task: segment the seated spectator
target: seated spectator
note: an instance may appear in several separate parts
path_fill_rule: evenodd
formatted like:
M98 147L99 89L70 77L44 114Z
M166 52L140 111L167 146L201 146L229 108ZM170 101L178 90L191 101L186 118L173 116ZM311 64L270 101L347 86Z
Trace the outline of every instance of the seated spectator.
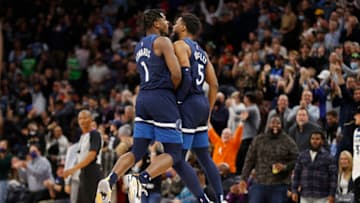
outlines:
M56 171L56 175L55 180L49 179L44 181L44 184L49 190L50 195L53 200L54 198L54 203L70 203L69 193L68 195L65 191L65 181L63 177L64 165L63 163L59 163L57 168Z

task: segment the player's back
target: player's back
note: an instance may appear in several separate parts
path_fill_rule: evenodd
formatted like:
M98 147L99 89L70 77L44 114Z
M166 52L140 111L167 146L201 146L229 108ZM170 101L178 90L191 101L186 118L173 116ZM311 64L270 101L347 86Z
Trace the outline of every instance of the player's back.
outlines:
M202 88L206 77L206 69L208 61L207 56L205 52L196 42L185 37L184 42L190 47L191 51L190 59L190 64L192 80L192 84L188 94L186 98L183 103L179 106L180 112L182 116L183 127L190 129L194 129L200 126L206 126L209 114L209 108L210 108L208 100L205 96L204 92Z
M140 75L141 82L140 83L140 90L166 89L170 89L173 90L173 84L171 80L171 76L168 68L163 57L161 56L157 56L154 51L153 46L154 42L158 36L154 34L143 37L137 45L135 49L135 54L137 66L137 69Z
M190 48L191 50L190 60L191 72L193 80L192 81L192 85L189 94L204 94L204 92L202 88L206 77L206 68L208 61L206 53L198 44L198 43L188 38L185 38L184 41Z
M135 48L135 54L137 65L137 69L140 74L141 83L140 84L140 90L136 100L135 112L136 114L136 121L156 122L165 123L176 123L180 117L177 106L175 94L170 72L163 57L155 55L154 46L155 41L160 35L149 35L142 38Z

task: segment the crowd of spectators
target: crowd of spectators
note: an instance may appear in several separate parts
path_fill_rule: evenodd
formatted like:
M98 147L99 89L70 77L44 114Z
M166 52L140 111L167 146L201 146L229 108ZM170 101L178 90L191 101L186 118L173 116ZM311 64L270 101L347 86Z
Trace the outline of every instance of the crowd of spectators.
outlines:
M238 153L237 159L221 158L221 151L216 151L216 160L230 160L230 163L217 163L223 179L225 194L238 191L233 185L238 182L246 157L247 150L256 136L266 131L271 115L279 115L284 132L292 137L300 152L310 148L309 140L313 131L324 131L326 140L325 146L337 159L342 150L352 151L352 135L355 128L353 117L360 102L360 25L358 20L360 16L360 2L355 0L257 0L216 0L202 1L180 0L133 1L121 0L80 0L64 1L58 0L10 1L0 0L0 27L3 50L0 68L0 139L5 142L0 151L0 163L12 164L11 177L6 176L10 167L0 167L0 191L3 187L3 180L19 179L19 172L26 168L26 160L34 159L32 150L49 162L52 177L41 177L41 183L34 176L34 180L41 191L58 185L49 196L53 199L69 198L60 186L64 184L61 180L67 149L79 140L81 133L76 117L78 111L85 108L90 111L96 127L102 135L104 141L103 152L103 171L106 176L117 157L128 150L132 142L131 133L135 115L134 103L138 90L139 78L133 53L137 41L143 36L142 13L146 8L162 8L171 24L176 16L183 12L195 13L202 20L203 28L198 40L207 52L215 68L220 86L214 109L211 115L212 135L216 150L235 142L240 145L231 147L232 153ZM171 171L163 177L163 185L180 184L175 174ZM172 199L182 191L163 187L163 196ZM16 192L13 186L9 184L9 191ZM118 200L124 198L119 191ZM22 195L11 195L12 199ZM200 179L204 175L198 171ZM9 163L11 156L14 161Z

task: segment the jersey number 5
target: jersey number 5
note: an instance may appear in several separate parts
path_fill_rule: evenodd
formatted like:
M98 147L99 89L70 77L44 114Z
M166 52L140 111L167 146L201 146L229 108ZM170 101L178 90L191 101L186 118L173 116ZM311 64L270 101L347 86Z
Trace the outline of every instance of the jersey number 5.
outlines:
M200 76L196 79L196 83L197 85L201 85L203 83L204 79L204 65L200 64L198 64L198 74Z

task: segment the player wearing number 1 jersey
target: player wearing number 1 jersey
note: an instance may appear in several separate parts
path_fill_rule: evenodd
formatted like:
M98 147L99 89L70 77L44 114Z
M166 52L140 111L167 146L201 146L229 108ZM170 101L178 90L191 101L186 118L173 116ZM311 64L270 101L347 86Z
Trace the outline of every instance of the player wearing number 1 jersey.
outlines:
M208 129L207 125L210 112L214 104L218 88L218 84L214 69L205 51L193 40L197 35L201 27L200 21L194 14L184 14L177 19L173 29L174 33L180 39L174 43L176 55L182 68L182 82L177 92L177 95L182 122L182 129L184 142L183 145L184 155L190 148L195 154L199 162L216 194L216 202L222 202L223 198L223 190L220 176L218 170L210 156L208 151L209 143L207 131ZM186 179L185 171L181 169L181 161L174 167L184 181L192 182ZM209 92L207 99L202 88L205 80L209 85Z
M115 165L111 174L100 182L98 186L97 198L97 202L110 202L111 196L111 186L117 181L118 177L123 176L125 172L144 156L150 143L155 140L163 143L165 153L159 155L154 158L148 168L137 176L132 176L129 181L129 198L131 203L136 202L140 200L144 185L153 178L163 173L174 164L181 161L181 156L182 138L180 130L181 123L179 111L176 103L175 90L181 82L181 70L171 42L168 38L162 35L168 33L168 22L164 14L159 9L150 9L144 12L144 27L146 30L146 34L136 46L135 53L137 68L140 74L141 81L140 86L140 91L136 101L136 115L134 131L134 143L131 151L121 156Z

